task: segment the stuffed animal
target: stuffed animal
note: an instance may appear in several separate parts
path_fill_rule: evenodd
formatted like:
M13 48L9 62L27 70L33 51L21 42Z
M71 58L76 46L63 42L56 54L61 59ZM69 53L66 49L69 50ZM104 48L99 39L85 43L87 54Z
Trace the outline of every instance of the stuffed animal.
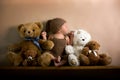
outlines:
M100 45L97 41L93 40L91 41L89 41L85 46L82 51L82 54L86 55L89 59L90 64L88 64L93 66L94 65L107 65L111 63L112 59L109 55L105 53L101 53L100 55L99 51Z
M16 66L22 65L23 66L29 66L27 65L32 66L41 65L41 61L38 60L42 60L40 58L40 56L44 54L45 51L48 51L52 49L54 45L54 43L52 41L43 39L40 39L41 32L43 28L42 24L38 22L34 22L32 23L28 23L19 25L18 27L18 31L20 35L23 40L18 43L14 44L9 46L8 49L9 50L7 55L8 57L8 58L13 65Z
M68 55L69 53L68 60L70 65L73 66L77 66L81 65L81 63L89 64L89 60L88 57L84 56L86 55L81 54L81 52L84 47L91 39L91 35L86 31L82 29L77 29L79 30L75 30L74 33L73 41L73 45L70 45L66 46L65 50ZM74 60L74 63L77 63L75 64L72 64Z

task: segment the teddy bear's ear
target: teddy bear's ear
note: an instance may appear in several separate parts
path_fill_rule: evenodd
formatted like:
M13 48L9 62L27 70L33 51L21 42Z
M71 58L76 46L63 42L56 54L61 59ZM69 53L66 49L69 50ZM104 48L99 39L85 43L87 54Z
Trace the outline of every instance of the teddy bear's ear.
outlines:
M101 46L98 42L98 47L100 47Z
M19 26L18 24L18 32L20 30L23 25L24 24L20 24Z
M82 32L78 31L77 34L80 34Z
M34 23L38 25L40 29L43 29L43 24L39 22L36 22Z

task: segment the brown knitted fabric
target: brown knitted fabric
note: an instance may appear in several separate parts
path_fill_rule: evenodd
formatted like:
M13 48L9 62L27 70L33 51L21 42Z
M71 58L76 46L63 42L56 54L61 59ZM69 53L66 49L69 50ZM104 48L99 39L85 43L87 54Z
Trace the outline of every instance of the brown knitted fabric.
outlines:
M66 40L64 39L60 39L55 38L51 39L54 43L55 44L52 50L51 50L54 56L56 57L61 56L61 57L66 54L65 53Z
M53 38L54 39L50 39L55 43L55 45L51 51L54 56L54 57L58 58L59 55L61 57L61 61L58 63L56 64L59 66L61 66L65 65L63 66L67 65L68 67L68 63L67 59L68 61L68 56L65 52L66 40L65 39L61 39ZM51 62L51 65L55 65L54 62L55 61Z
M53 18L55 19L48 20L46 24L46 31L48 34L52 34L50 33L55 34L66 21L64 19L60 18Z

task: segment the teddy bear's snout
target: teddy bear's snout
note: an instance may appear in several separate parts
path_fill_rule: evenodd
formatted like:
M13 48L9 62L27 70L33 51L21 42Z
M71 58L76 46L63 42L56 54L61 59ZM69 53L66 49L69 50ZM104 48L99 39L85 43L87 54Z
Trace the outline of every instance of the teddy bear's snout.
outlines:
M28 56L28 59L31 60L33 59L32 56Z
M31 31L27 31L27 34L31 34L32 32Z
M25 37L32 37L33 36L33 32L29 30L30 31L26 31L25 35L27 36Z
M30 33L30 31L27 32Z
M85 39L82 39L82 41L85 41Z

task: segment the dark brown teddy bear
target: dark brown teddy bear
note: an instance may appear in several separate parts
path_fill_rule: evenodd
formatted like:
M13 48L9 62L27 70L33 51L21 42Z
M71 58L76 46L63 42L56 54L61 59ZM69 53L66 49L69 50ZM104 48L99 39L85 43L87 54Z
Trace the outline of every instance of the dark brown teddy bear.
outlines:
M7 56L11 63L15 66L20 66L18 65L27 66L32 66L41 65L41 61L38 60L41 60L40 57L42 54L43 53L44 55L44 51L48 51L52 49L54 45L54 43L52 41L44 39L39 39L39 38L41 34L42 28L43 30L43 26L42 24L37 22L32 22L34 23L28 23L19 25L18 27L18 31L20 35L23 40L20 42L9 46L8 49L9 50Z
M85 46L82 51L82 55L83 54L87 56L89 60L89 64L86 65L106 65L107 65L111 63L112 62L112 58L107 54L105 53L101 53L100 55L99 51L100 45L97 41L92 41L88 42ZM87 64L83 64L85 65Z

